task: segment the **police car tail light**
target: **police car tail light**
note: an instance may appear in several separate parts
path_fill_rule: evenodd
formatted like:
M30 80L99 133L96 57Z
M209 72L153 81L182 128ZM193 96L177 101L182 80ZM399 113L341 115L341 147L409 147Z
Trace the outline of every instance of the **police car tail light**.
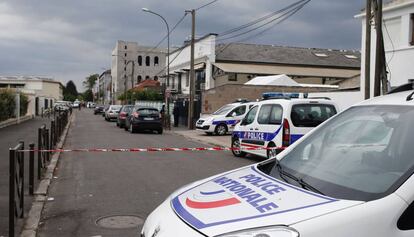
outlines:
M242 231L230 233L222 235L216 236L217 237L299 237L299 233L295 230L291 228L283 226L277 226L273 227L269 227L254 229L250 229Z
M290 127L289 123L287 119L284 119L283 123L282 144L283 147L286 147L290 145Z

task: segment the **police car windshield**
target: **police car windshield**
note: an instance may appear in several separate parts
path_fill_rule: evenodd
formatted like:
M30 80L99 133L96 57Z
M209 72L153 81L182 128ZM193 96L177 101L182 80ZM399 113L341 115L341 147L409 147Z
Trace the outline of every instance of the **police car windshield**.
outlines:
M222 107L213 113L213 115L221 115L225 114L231 110L234 106L232 105L226 105Z
M304 140L282 158L280 163L286 171L305 181L328 196L343 199L368 201L383 197L394 191L414 172L414 148L413 144L414 138L414 127L412 123L414 116L414 106L387 106L364 106L351 108L325 124ZM270 174L277 178L281 178L276 166L271 169Z

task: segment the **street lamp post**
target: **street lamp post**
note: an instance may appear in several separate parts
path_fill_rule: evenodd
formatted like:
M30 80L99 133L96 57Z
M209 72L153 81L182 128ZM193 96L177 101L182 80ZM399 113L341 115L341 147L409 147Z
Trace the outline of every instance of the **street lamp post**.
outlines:
M170 72L169 74L170 60L170 31L168 23L164 17L157 13L152 11L147 8L142 8L143 11L149 13L159 16L164 22L166 26L167 30L167 78L166 85L164 90L165 104L167 111L167 117L169 120L170 111L169 107L167 94L166 91L166 87L169 86L169 80ZM166 124L167 125L170 123Z

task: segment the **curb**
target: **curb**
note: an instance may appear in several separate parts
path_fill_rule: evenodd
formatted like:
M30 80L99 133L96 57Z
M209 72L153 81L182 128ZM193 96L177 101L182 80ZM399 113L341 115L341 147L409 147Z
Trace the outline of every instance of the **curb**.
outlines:
M14 118L10 119L0 122L0 128L5 128L10 126L19 124L25 122L34 118L36 116L32 115L24 115L26 116L21 116L18 122L17 118Z
M60 155L60 152L56 152L58 153L53 154L52 158L42 179L39 184L38 188L34 193L34 200L32 206L26 219L20 237L36 237L41 217L42 212L46 201L47 201L47 195L50 184L53 178L53 174L58 163ZM62 148L64 144L71 124L76 116L72 115L57 145L57 148Z
M206 145L221 147L226 147L225 145L221 144L218 142L217 143L205 141L205 140L192 136L191 136L184 134L173 131L169 131L169 133L174 134L180 136L181 136L190 140L199 142Z

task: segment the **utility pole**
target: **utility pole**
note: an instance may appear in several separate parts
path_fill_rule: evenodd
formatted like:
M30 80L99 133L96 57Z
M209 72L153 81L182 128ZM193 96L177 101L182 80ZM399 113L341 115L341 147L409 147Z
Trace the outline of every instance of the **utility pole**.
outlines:
M384 95L387 91L387 81L385 55L382 27L382 8L383 0L374 0L375 17L376 33L376 46L375 73L374 96L378 96L381 95L381 83L382 85L382 92Z
M371 12L372 8L371 4L372 0L366 0L366 21L365 42L365 99L369 99L370 97L370 75L371 71L370 67L371 61L371 19L372 17Z
M126 99L128 98L126 98L127 88L127 76L125 71L124 76L124 96L123 105L127 104L126 103Z
M192 22L191 43L191 50L190 71L190 98L189 102L188 119L188 128L190 129L194 129L193 119L194 113L194 107L195 87L195 80L194 59L194 53L195 33L195 9L193 9L185 12L190 13L191 13L192 17Z

